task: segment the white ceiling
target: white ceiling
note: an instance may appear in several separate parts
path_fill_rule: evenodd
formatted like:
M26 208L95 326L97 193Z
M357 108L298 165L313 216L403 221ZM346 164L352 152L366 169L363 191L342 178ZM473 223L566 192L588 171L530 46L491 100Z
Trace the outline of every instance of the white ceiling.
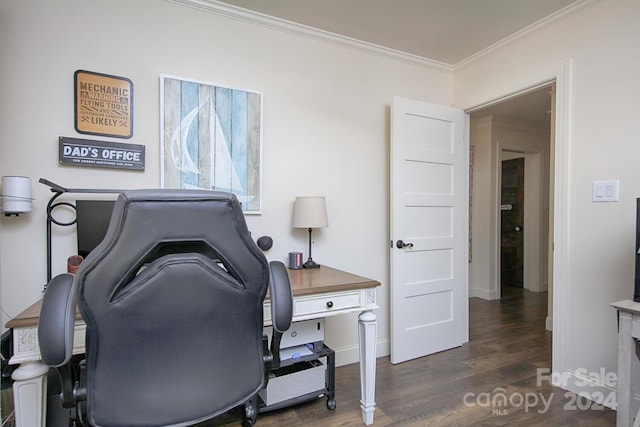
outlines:
M454 65L530 26L548 17L585 0L218 0L218 2L336 34L446 64ZM480 117L493 114L547 128L550 123L550 105L549 86L473 113L471 117Z
M307 26L451 65L455 64L558 11L578 1L574 0L220 0L221 2Z

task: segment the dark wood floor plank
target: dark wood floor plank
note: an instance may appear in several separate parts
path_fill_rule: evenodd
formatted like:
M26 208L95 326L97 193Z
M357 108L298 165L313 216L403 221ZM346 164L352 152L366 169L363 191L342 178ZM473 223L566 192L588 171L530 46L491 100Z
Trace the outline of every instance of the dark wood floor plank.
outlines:
M375 426L615 426L615 412L607 408L588 410L571 410L565 407L574 395L544 382L538 387L538 368L550 368L552 334L545 330L547 293L534 293L521 289L505 288L502 300L488 301L475 298L470 299L470 342L458 348L395 365L391 364L388 357L377 358L377 366ZM295 413L302 425L323 426L361 426L359 402L359 375L358 364L336 368L336 396L338 407L333 414L326 409L324 399L279 412ZM294 425L283 423L278 414L261 414L257 423L259 427ZM491 405L491 400L501 393L513 400L505 406ZM489 396L488 404L482 400L481 396ZM528 404L523 403L526 397L530 400Z
M596 405L588 409L574 410L572 406L576 396L544 381L538 385L538 369L551 367L552 334L545 330L547 294L529 292L522 289L504 288L502 300L489 301L473 298L469 300L470 322L470 341L460 347L395 365L391 364L388 357L377 358L377 365L375 426L404 426L413 427L436 426L573 426L600 427L615 426L615 411ZM358 363L336 368L336 411L328 411L324 398L285 409L258 415L257 427L309 426L314 427L361 427L359 368ZM200 424L199 427L240 426L239 416L236 412L223 419Z

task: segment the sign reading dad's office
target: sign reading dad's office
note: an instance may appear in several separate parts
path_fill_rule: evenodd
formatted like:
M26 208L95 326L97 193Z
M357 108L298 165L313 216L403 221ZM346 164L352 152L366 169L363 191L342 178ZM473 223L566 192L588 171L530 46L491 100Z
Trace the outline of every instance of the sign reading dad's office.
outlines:
M59 137L59 163L65 165L91 167L139 170L143 171L145 168L145 145L130 144L62 137Z

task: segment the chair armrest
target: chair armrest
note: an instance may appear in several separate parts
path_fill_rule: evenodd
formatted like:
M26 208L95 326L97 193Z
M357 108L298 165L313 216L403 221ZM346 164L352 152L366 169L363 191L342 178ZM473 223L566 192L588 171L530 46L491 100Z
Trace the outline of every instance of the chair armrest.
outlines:
M271 303L271 315L273 328L271 342L271 361L269 370L274 370L280 368L280 344L283 332L289 329L292 320L293 300L289 279L286 268L282 262L276 261L270 262L270 279L269 288Z
M44 363L53 367L59 367L69 362L72 356L74 326L77 297L76 287L74 283L74 275L66 273L54 277L47 286L42 302L38 326L38 335L41 357Z
M285 265L279 261L270 261L270 279L269 288L271 304L272 320L274 330L281 333L289 329L292 320L293 300L288 274Z

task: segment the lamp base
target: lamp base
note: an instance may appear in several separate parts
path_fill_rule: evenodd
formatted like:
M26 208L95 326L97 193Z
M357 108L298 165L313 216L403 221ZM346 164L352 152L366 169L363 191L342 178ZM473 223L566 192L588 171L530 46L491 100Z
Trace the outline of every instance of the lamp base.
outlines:
M310 258L302 265L303 268L310 269L320 268L320 264L318 264Z

